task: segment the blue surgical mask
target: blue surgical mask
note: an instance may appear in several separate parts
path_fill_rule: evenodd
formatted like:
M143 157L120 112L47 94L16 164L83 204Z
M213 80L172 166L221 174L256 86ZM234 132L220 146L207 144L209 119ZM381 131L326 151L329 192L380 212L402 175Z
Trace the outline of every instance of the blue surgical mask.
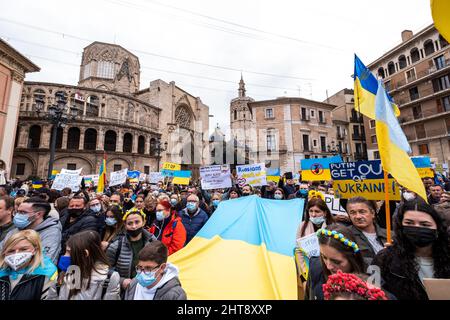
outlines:
M194 211L198 208L197 207L196 203L191 202L187 202L186 209L187 207L188 211Z
M214 207L218 207L218 206L220 202L220 200L213 200L212 203Z
M90 207L91 210L96 213L100 212L102 208L100 204L99 205L95 205Z
M147 287L153 284L156 280L156 271L147 274L143 272L139 272L136 277L137 280L139 284L143 287Z
M281 200L283 197L281 194L274 194L274 199Z
M299 192L301 196L306 197L308 194L308 190L306 189L300 189Z
M164 211L157 211L156 214L156 219L159 221L163 221L165 218Z
M29 218L28 214L22 214L18 213L14 215L13 221L14 225L19 229L24 229L32 223L32 222Z
M68 268L71 264L71 257L69 256L61 256L58 263L58 268L64 272L66 272Z
M322 225L325 220L326 219L322 216L318 217L310 217L310 221L315 225Z
M112 217L109 217L105 219L105 221L106 225L110 226L114 226L117 222L117 220L116 219Z
M175 206L178 202L178 200L176 199L170 199L170 202L172 206Z

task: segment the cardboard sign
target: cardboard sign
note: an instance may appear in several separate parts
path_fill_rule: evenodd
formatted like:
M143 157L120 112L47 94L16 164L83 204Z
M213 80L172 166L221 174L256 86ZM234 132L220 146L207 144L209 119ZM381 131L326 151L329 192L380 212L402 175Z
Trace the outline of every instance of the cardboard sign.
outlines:
M191 176L191 171L187 170L181 170L179 171L174 171L174 177L172 181L173 184L185 185L189 185L190 180Z
M369 200L385 200L384 191L384 172L381 164L381 160L374 160L372 161L346 162L330 164L330 170L336 197L339 198L348 199L357 196L362 196ZM400 200L400 193L399 186L389 174L388 179L388 190L390 200Z
M258 163L260 164L241 165L236 167L236 170L238 178L237 181L240 187L244 186L246 184L253 186L262 186L267 184L266 177L265 163Z
M149 177L148 175L149 181L150 183L155 184L156 184L161 181L164 181L164 176L162 172L150 172Z
M181 165L179 164L168 162L164 162L162 166L162 169L167 170L177 171L181 170Z
M450 300L450 279L440 279L428 278L424 278L423 281L424 286L429 299L432 300Z
M231 174L230 170L229 165L215 165L211 166L200 167L201 185L204 190L218 189L225 188L229 188L232 186L231 179Z
M305 251L306 255L309 257L316 257L320 256L320 250L318 238L315 232L309 235L298 239L297 240L297 246Z
M73 174L69 174L59 173L61 174L57 174L54 180L51 188L60 191L67 187L71 189L74 193L75 192L79 191L79 185L81 184L82 178L81 176Z
M126 182L128 170L127 168L126 168L119 171L113 172L112 171L110 175L110 179L109 186L111 186L120 185Z
M340 205L339 199L336 198L332 195L325 194L324 196L325 198L325 202L330 211L332 215L339 215L348 216L345 209Z

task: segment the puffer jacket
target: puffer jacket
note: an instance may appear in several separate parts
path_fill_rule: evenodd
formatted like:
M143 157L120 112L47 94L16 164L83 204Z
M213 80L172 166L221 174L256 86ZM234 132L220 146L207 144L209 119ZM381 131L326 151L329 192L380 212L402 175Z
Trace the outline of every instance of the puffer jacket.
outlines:
M182 222L186 230L186 241L185 245L186 245L191 241L204 225L207 221L208 220L208 216L202 209L198 208L196 213L192 216L188 213L187 209L183 209L179 214L182 218Z
M96 267L98 271L93 270L91 277L89 289L86 290L87 284L87 279L84 280L82 288L80 292L70 298L70 300L120 300L120 276L116 271L112 272L109 279L107 279L109 268L107 265L98 264ZM65 281L60 288L59 294L55 283L50 288L48 296L48 300L69 300L70 287L65 283L72 283L72 279L70 279L70 275L66 275ZM102 297L105 285L106 291Z
M44 257L42 265L37 268L32 272L27 274L23 274L20 280L11 291L11 286L10 277L14 277L18 275L16 272L8 268L0 270L0 300L45 300L47 299L50 287L55 283L57 275L57 268L48 257Z
M119 273L120 277L120 283L122 284L123 280L131 278L132 270L131 270L133 259L133 253L129 239L129 235L120 235L111 241L106 251L106 254L110 265ZM149 232L143 229L143 236L145 244L156 240L155 236Z
M158 238L161 242L167 246L169 255L181 249L184 245L186 241L186 231L181 218L177 215L175 211L172 211L171 217L166 219L169 221L162 223L156 220L152 225L149 230L150 233L158 235L159 234ZM163 227L163 230L158 230Z

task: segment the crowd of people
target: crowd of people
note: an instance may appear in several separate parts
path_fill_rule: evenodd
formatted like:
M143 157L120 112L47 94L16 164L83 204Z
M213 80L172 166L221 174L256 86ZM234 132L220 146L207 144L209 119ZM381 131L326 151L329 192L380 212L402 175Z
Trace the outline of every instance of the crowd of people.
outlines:
M0 300L183 300L188 298L178 277L179 269L168 261L168 256L180 250L191 241L214 213L221 202L251 195L281 201L297 198L304 199L303 217L296 234L296 239L317 233L321 256L309 258L309 272L307 276L299 275L299 286L305 299L317 300L342 299L371 300L400 299L428 299L423 282L424 277L450 279L449 230L450 214L450 182L447 178L423 180L429 197L426 202L411 191L403 189L401 201L378 202L359 197L339 201L348 214L333 215L321 195L334 193L331 182L295 181L282 176L278 184L271 181L264 187L241 186L234 184L232 188L216 190L203 190L198 183L185 187L162 182L155 185L145 182L129 183L97 193L94 186L84 187L75 193L68 188L58 191L51 189L51 183L44 183L42 188L34 189L27 183L18 181L0 186ZM376 288L367 281L368 266L376 266L380 272L381 282ZM391 211L393 242L387 242L385 209L388 205Z

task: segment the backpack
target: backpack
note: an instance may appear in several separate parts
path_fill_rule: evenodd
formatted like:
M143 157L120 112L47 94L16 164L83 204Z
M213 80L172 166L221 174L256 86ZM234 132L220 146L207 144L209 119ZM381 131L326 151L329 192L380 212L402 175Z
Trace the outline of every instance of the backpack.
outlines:
M110 279L112 275L115 271L113 268L110 268L108 271L107 278L103 281L102 285L102 289L101 300L103 300L110 282Z

